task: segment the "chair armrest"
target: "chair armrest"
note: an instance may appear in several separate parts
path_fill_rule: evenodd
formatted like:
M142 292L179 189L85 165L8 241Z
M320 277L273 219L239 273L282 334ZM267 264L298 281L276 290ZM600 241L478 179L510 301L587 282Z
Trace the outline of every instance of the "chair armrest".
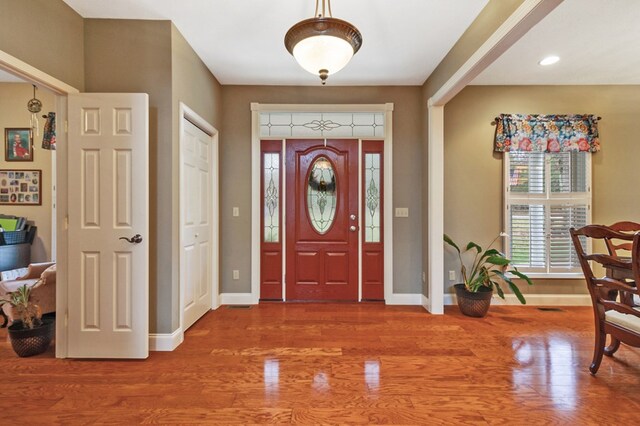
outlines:
M40 278L41 275L46 269L55 264L54 262L47 262L43 263L34 263L30 264L26 273L24 276L16 278L16 280L32 279L36 278Z

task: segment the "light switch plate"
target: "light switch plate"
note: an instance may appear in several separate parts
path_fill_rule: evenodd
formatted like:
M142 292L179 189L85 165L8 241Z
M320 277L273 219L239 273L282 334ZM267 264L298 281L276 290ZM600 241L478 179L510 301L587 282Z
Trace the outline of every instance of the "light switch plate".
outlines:
M455 281L456 279L456 274L454 270L450 270L449 273L449 280L451 281Z
M233 280L239 280L239 270L233 270L232 276L233 274Z
M407 208L396 208L395 211L395 217L409 217L409 209Z
M239 207L233 207L233 217L239 217Z

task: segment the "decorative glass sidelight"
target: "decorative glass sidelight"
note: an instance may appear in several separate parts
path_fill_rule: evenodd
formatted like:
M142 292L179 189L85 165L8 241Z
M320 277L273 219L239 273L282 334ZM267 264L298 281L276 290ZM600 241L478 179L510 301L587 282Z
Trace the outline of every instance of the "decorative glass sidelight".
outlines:
M381 155L378 153L365 153L365 191L364 195L365 199L365 213L364 217L365 235L365 242L377 243L380 242L381 217L380 212L380 201L381 195L380 191L381 185L380 179L381 173L381 167L380 163Z
M330 161L325 157L320 157L313 163L309 176L307 192L307 207L310 221L314 229L320 234L325 234L330 228L334 220L337 202L337 195L336 176L335 171Z
M264 242L279 243L279 211L280 157L280 153L264 153L263 156L263 184L264 192L263 196L264 232Z

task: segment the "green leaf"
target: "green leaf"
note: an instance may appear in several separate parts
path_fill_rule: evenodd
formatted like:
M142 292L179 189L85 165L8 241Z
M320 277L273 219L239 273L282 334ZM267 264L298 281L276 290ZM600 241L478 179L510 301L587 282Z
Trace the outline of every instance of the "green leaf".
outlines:
M499 256L495 255L496 256L489 256L486 260L486 262L494 265L505 266L509 264L510 260L504 257Z
M526 304L526 301L519 289L513 282L509 281L508 284L510 288L516 296L522 305Z
M465 251L467 251L473 248L475 248L478 254L482 252L482 248L477 244L473 242L469 242L466 247Z
M496 289L498 296L502 298L503 299L505 299L504 293L500 286L497 282L493 282L494 285Z
M522 304L526 304L526 301L524 297L515 283L512 282L505 274L498 270L492 270L495 274L504 280L509 286L509 287L516 296L520 302Z
M504 256L501 252L496 249L492 248L489 248L491 249L487 249L483 254L482 257L496 256L500 256L504 257Z
M508 272L516 276L525 280L528 284L529 285L533 285L533 283L529 277L522 273L516 270L512 270Z
M460 249L459 248L447 234L444 234L443 237L444 241L448 244L454 248L460 253Z

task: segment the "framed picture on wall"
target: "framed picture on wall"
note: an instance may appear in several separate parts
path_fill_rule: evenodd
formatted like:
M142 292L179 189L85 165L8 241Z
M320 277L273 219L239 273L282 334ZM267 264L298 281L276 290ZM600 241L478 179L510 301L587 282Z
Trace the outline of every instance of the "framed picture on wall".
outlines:
M0 169L0 205L42 205L42 170L20 170Z
M33 161L33 153L34 155L32 135L31 129L27 128L5 128L5 160L8 162L26 161L30 162Z

